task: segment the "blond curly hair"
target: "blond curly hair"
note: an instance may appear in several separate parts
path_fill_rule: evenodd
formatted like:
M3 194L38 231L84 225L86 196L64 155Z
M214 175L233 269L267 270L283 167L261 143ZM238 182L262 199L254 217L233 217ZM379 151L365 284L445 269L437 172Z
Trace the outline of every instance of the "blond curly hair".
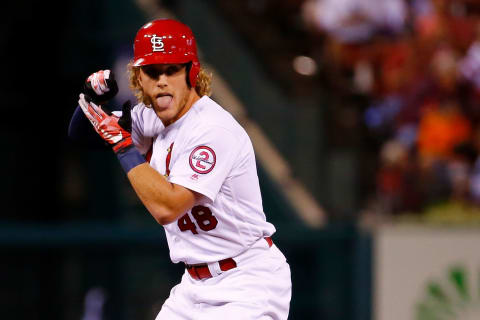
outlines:
M147 106L151 106L151 101L145 96L142 88L138 81L138 77L140 69L140 67L135 67L131 61L127 67L128 74L129 80L129 86L138 100L138 102L142 102ZM201 97L205 95L209 97L212 93L211 91L212 74L208 72L203 68L201 68L197 77L195 88L196 92Z

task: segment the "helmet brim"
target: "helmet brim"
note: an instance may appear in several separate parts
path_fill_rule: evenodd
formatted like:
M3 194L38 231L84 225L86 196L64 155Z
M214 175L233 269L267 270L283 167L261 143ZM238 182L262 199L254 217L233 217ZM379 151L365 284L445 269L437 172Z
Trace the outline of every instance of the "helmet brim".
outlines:
M136 67L155 64L181 64L185 63L194 62L195 60L190 56L186 56L185 59L181 59L180 60L178 56L170 56L167 54L151 54L138 58L134 61L132 65Z

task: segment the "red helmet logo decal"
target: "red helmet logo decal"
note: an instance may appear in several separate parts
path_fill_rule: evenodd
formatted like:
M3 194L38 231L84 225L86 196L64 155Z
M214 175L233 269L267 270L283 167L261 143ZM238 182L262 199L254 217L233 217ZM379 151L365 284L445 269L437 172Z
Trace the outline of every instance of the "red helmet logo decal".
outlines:
M189 158L189 162L192 169L196 172L201 174L205 174L211 172L215 166L216 160L216 156L214 150L206 146L197 146L191 153Z
M151 37L152 50L155 52L163 52L164 50L164 44L162 40L162 37L160 37L155 34L154 33Z

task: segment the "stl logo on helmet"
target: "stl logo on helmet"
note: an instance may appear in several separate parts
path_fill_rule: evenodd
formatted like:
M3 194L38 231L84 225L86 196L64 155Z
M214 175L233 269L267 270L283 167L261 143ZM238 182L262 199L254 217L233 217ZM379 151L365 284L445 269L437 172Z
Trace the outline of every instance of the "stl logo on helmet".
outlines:
M154 33L151 37L152 49L154 52L163 52L164 50L164 44L162 40L162 37L160 37L155 34Z
M216 162L216 156L214 150L206 146L199 146L192 151L190 155L189 163L191 168L197 173L204 174L208 173L213 170Z

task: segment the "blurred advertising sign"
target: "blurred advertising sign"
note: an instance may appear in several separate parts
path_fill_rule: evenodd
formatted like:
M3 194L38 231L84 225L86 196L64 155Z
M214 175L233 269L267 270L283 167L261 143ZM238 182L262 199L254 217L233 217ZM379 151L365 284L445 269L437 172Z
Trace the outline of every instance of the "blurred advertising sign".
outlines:
M375 320L467 320L480 319L480 228L462 228L407 226L382 226L375 232L374 241L374 290L373 311Z

